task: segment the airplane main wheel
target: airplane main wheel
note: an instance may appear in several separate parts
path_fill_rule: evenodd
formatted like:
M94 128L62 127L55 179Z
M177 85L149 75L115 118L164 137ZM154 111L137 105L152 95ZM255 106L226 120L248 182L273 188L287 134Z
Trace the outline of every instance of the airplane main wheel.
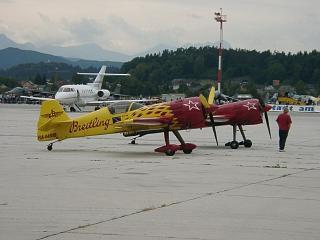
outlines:
M233 141L230 143L230 147L233 149L237 149L239 147L239 143L237 141Z
M101 108L97 106L95 107L95 111L99 110Z
M74 107L70 107L70 112L75 112L76 111Z
M165 152L166 155L169 156L173 156L175 153L176 152L170 149L167 149Z
M189 154L192 153L192 149L183 149L183 151L185 154Z
M244 141L244 145L246 148L250 148L252 145L252 141L248 139Z
M47 146L47 150L50 151L51 151L53 147L52 144L50 144Z

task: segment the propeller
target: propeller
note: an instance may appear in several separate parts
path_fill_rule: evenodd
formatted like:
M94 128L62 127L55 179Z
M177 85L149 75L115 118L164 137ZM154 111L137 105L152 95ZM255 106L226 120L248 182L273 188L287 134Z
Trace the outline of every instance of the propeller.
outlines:
M208 101L201 93L199 97L202 104L205 109L210 109L211 103L212 105L215 97L215 89L216 88L212 87L209 94L208 99ZM211 122L214 135L217 146L218 146L218 142L217 135L216 131L215 124L212 112L210 110L209 115L209 117Z
M266 108L266 104L265 103L262 99L263 98L259 97L259 101L261 108L262 112L264 112L265 120L267 125L268 131L270 138L271 140L271 132L270 127L269 120Z

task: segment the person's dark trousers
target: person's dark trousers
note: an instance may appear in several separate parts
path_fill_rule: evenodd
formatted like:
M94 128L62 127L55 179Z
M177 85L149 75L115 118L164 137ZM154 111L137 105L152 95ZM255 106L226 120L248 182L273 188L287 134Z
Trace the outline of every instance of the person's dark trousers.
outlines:
M279 148L280 150L284 150L286 141L288 135L288 131L286 130L279 130Z

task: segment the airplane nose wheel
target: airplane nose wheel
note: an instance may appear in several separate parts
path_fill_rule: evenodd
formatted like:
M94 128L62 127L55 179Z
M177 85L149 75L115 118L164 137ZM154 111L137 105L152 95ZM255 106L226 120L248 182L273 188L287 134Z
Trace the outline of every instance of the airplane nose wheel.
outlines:
M51 143L47 146L47 150L50 151L52 150L53 146L53 144Z

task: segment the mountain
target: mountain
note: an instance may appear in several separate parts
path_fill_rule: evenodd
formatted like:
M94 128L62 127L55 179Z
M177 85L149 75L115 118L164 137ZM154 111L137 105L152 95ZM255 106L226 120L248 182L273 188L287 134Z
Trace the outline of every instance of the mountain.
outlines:
M84 45L79 45L66 47L56 46L51 45L43 46L39 48L37 48L39 51L48 53L65 57L70 58L78 58L92 60L97 60L101 61L110 60L120 62L124 62L128 61L132 59L132 56L112 51L106 50L95 44L82 44Z
M101 65L101 61L104 61L107 65L111 65L115 67L120 67L118 66L123 64L120 62L126 62L131 60L135 57L143 57L148 54L161 53L166 49L171 50L175 50L179 47L162 44L157 45L154 47L133 55L128 55L121 53L104 49L99 46L95 44L87 44L77 45L65 47L53 45L36 46L30 43L25 43L23 44L17 43L10 39L4 34L0 34L0 49L4 49L9 47L18 48L24 50L30 50L52 55L56 56L60 56L71 61L73 65L78 65L82 67L94 66L97 67ZM194 44L190 43L183 45L182 48L196 47L197 48L207 46L212 46L219 47L219 42L206 42L204 43L198 43ZM231 45L226 41L224 41L224 49L230 49ZM81 59L90 59L88 60L79 60Z
M120 68L122 66L122 62L100 61L94 61L78 59L67 59L63 57L46 54L35 51L29 50L23 50L16 48L10 47L5 49L0 50L0 69L4 69L9 68L16 65L29 63L52 62L63 63L68 64L74 66L79 66L82 68L86 68L91 66L98 68L102 66L102 65L106 65L110 67Z
M23 44L17 43L10 39L4 34L0 34L0 49L10 48L8 47L18 48L24 50L31 50L45 53L50 54L57 56L61 56L67 58L72 58L85 59L99 61L104 61L123 62L131 60L134 57L124 54L113 51L106 50L95 44L85 44L66 47L56 46L54 45L36 46L30 43L25 43Z
M13 48L11 47L1 50L0 51L0 68L9 68L16 65L28 63L50 62L54 62L69 63L69 61L64 58L51 55L47 54L40 53L35 51L27 50L22 50L17 48Z
M36 47L33 44L29 43L20 44L15 42L7 37L6 35L0 33L0 49L4 49L10 47L22 49L27 50L32 50Z

